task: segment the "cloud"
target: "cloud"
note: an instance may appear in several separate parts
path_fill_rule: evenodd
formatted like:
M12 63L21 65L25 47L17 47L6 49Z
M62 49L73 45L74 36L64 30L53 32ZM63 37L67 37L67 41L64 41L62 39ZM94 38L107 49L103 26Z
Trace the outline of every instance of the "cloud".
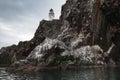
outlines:
M11 43L15 42L18 42L20 40L28 40L32 38L34 34L35 29L36 31L37 26L36 24L38 23L34 24L33 22L35 21L35 22L39 21L34 19L28 18L27 19L29 20L24 20L24 22L20 23L22 22L18 23L19 22L14 23L10 22L12 23L8 22L0 22L0 36L1 34L0 39L3 43L3 41L8 42L13 42ZM8 39L6 41L6 38L10 38ZM12 39L11 41L9 40ZM34 27L35 25L36 27Z
M48 13L50 8L53 8L55 12L56 18L59 18L60 14L61 6L66 0L0 0L0 12L1 10L0 15L0 43L1 41L0 45L3 45L3 43L11 45L9 44L17 44L19 41L30 40L33 36L39 24L39 21L43 19L48 19Z

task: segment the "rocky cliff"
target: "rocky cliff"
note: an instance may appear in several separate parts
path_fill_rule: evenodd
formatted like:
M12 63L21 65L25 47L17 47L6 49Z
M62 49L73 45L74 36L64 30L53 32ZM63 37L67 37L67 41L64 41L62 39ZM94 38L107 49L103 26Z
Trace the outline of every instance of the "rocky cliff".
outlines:
M35 33L33 38L29 41L21 41L17 44L19 45L14 45L7 47L5 47L1 48L0 53L0 64L5 65L3 64L8 65L9 65L14 62L14 58L16 58L15 61L17 60L24 59L28 56L31 51L38 45L45 40L46 37L52 38L53 39L57 37L57 36L60 32L60 25L61 25L59 20L48 21L44 20L40 22L40 26L39 24L37 31L36 29L36 33Z
M72 65L72 66L91 65L101 65L108 64L111 62L114 64L119 64L120 56L119 51L120 53L120 1L118 0L68 0L65 2L67 3L62 6L61 17L60 15L60 20L46 21L44 20L40 22L40 25L36 31L35 36L29 41L24 42L20 42L16 47L16 45L0 49L1 55L0 61L1 59L2 61L7 54L9 59L11 60L6 63L10 63L10 61L14 62L15 63L10 66L17 68L16 69L22 68L22 70L27 68L27 66L31 66L35 68L42 68L49 67L47 68L54 67L68 67ZM23 60L20 59L25 59Z

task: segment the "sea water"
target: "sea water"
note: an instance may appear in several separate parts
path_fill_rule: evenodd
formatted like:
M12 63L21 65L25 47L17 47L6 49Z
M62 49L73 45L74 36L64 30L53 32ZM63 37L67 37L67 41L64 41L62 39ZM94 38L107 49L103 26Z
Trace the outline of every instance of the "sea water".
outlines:
M98 68L80 68L76 69L62 70L53 70L38 72L22 73L23 72L19 73L10 73L6 72L6 68L0 68L0 80L120 80L120 68L118 67L114 67L108 68L100 67Z

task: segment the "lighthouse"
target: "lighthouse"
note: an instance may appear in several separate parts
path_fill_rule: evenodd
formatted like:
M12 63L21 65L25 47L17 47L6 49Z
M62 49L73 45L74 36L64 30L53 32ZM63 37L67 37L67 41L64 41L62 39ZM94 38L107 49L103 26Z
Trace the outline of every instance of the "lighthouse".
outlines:
M55 16L54 11L52 8L49 10L49 20L53 20Z

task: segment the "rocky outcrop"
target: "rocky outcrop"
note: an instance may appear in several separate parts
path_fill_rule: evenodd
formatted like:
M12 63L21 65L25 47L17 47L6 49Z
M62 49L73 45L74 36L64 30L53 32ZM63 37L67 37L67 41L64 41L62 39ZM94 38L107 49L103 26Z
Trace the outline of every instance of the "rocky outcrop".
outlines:
M80 48L76 49L72 49L67 46L62 42L56 39L52 39L46 38L45 41L44 41L33 50L25 60L21 60L16 62L10 66L8 70L11 71L21 71L25 70L28 71L27 65L28 66L29 66L35 70L37 69L37 71L43 69L41 70L52 68L50 69L55 68L55 69L57 68L61 68L65 69L71 67L69 66L73 66L76 67L74 66L89 65L87 66L92 65L102 65L104 64L103 59L104 61L103 51L98 45L90 46L84 46Z
M15 49L19 51L19 53L16 53L17 51L15 53L20 56L25 60L16 62L11 66L14 67L17 63L17 68L15 67L17 69L21 68L21 67L26 69L26 66L31 66L35 68L40 68L40 69L44 67L50 68L51 67L65 67L80 65L78 66L85 65L103 65L112 62L108 60L112 58L114 62L115 60L115 64L119 64L120 56L119 51L120 53L120 42L119 44L120 38L120 33L119 28L120 24L119 15L120 17L119 11L120 5L118 0L67 0L65 5L62 6L61 17L60 15L60 20L46 21L45 20L41 21L40 25L37 30L33 39L32 39L26 43L22 44L23 45L27 44L27 48L22 46L20 49ZM22 56L20 52L25 51L22 49L29 50L28 52L26 51ZM19 47L20 43L19 42L19 45L14 48ZM32 46L30 48L29 44L30 45ZM24 59L23 55L25 55Z
M60 24L59 20L48 21L44 20L40 22L40 25L39 25L37 30L33 38L29 41L21 41L17 44L19 45L14 45L7 47L1 48L0 53L1 53L0 56L0 64L5 65L3 64L7 64L9 65L13 62L15 62L11 59L15 56L16 60L25 59L34 48L42 42L44 41L45 37L48 37L53 39L57 37L57 36L60 32Z
M72 56L73 58L73 60L80 59L78 60L82 63L88 62L89 63L95 64L96 63L97 65L97 60L100 61L96 58L99 57L97 58L103 58L103 50L98 46L97 45L93 46L85 46L78 49L71 49L68 47L62 42L56 39L53 40L51 39L46 38L44 42L37 46L30 54L26 59L31 61L35 61L35 62L37 61L39 65L39 62L44 59L46 61L48 60L48 63L52 61L50 61L49 60L49 59L51 60L51 58L49 58L51 56L55 58L52 59L54 59L54 63L51 64L54 65L57 60L59 61L59 59L60 58ZM74 62L74 63L78 64L75 62ZM58 59L57 58L58 57L59 57ZM102 60L104 59L100 59ZM45 62L43 62L45 63L47 62ZM48 64L46 64L44 64L46 65Z

